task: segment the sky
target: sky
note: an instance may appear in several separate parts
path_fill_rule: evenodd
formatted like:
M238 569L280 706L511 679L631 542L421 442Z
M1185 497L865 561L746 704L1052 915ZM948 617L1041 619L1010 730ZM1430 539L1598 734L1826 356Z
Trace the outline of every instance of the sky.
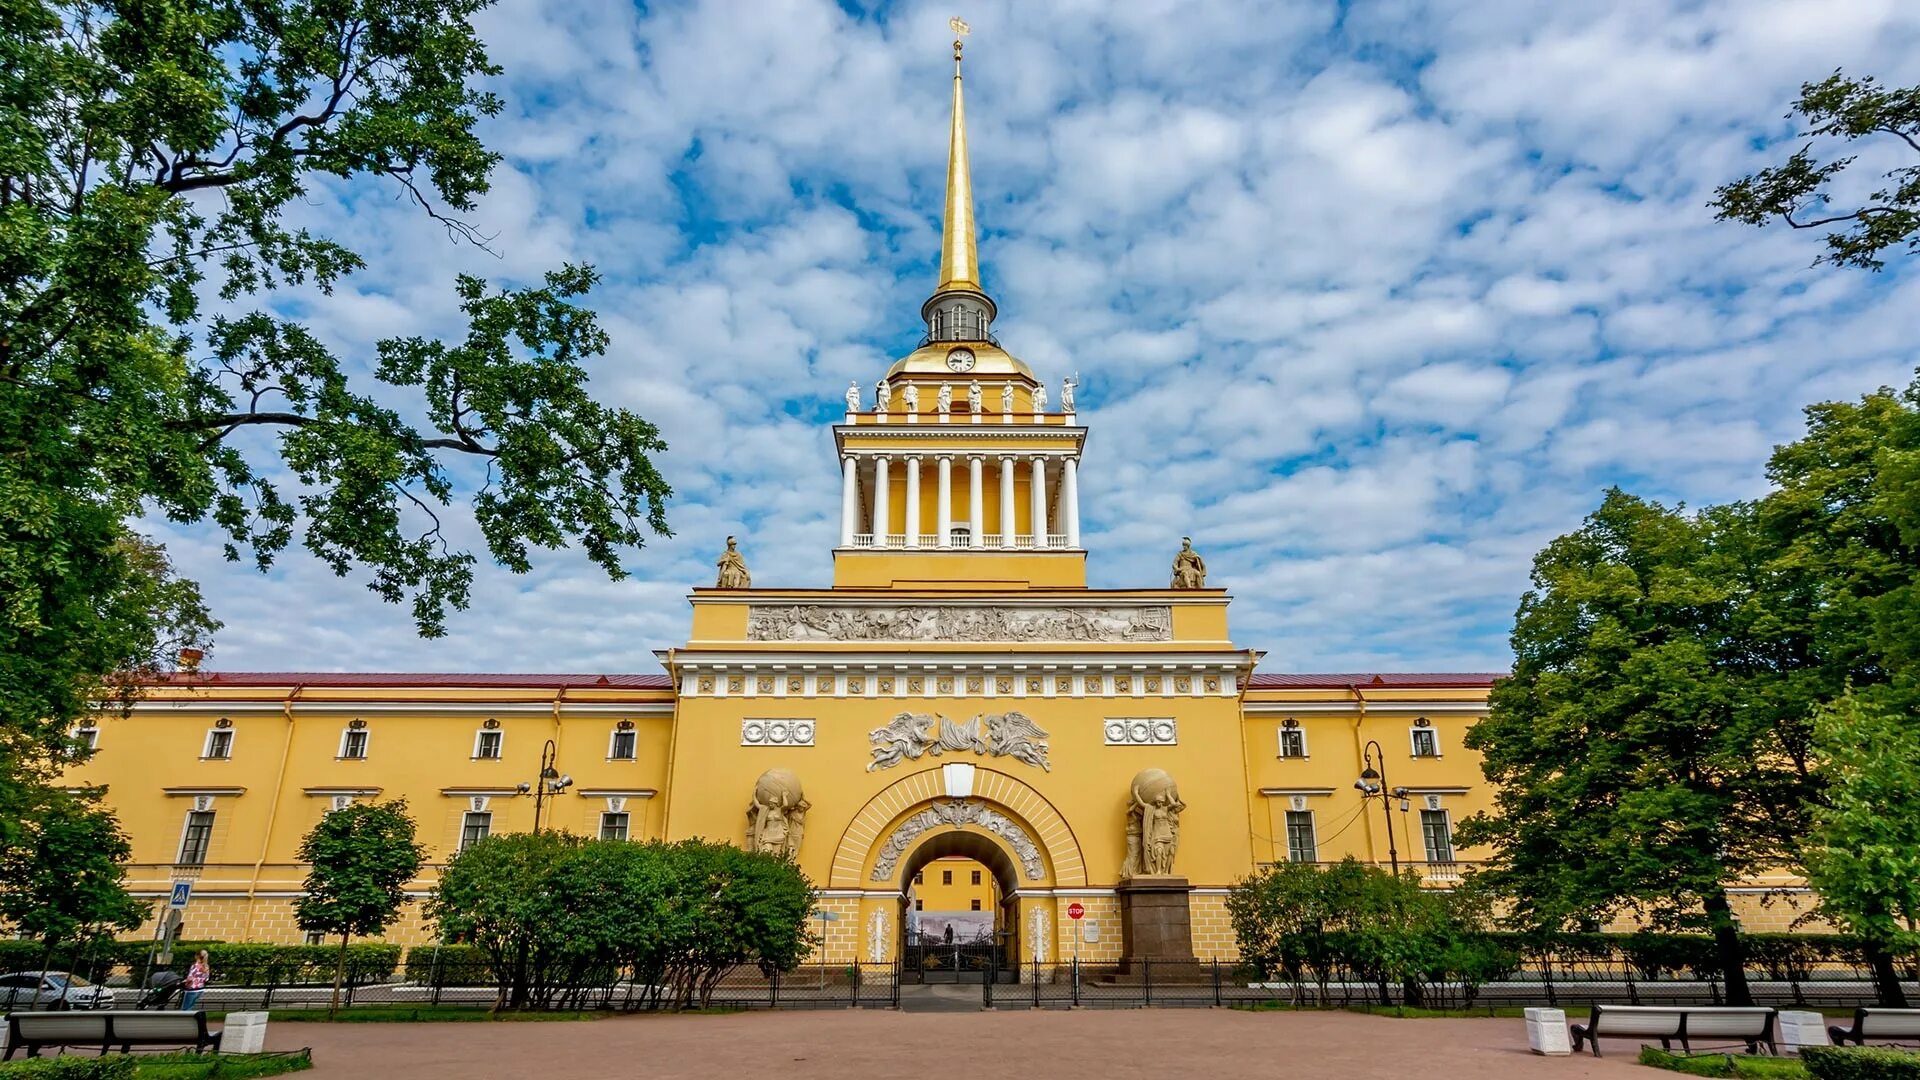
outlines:
M1482 671L1509 665L1507 635L1534 553L1593 509L1608 486L1690 506L1759 495L1769 448L1797 436L1803 405L1908 383L1919 360L1920 259L1876 273L1813 266L1817 235L1713 221L1713 188L1786 156L1799 143L1786 113L1801 84L1839 68L1901 86L1920 82L1920 6L1901 0L1451 0L1354 3L1155 0L872 5L803 0L665 3L505 0L479 18L507 107L482 133L506 157L471 220L494 238L487 252L454 241L395 192L369 182L318 185L297 216L365 255L369 266L334 292L280 296L361 373L380 338L459 333L453 278L463 272L518 286L567 261L594 264L606 279L589 299L613 341L591 367L594 393L661 426L673 534L626 555L632 577L615 583L575 552L544 552L524 577L485 564L443 639L417 638L409 613L294 550L267 574L223 561L213 530L148 523L226 623L207 662L213 670L648 672L688 632L688 588L709 583L726 535L738 534L757 586L827 586L840 503L831 432L850 378L869 387L924 332L917 311L935 281L948 126L951 14L968 19L967 102L982 264L1001 342L1053 387L1077 372L1079 418L1090 430L1079 483L1092 586L1162 586L1181 535L1192 535L1215 584L1229 588L1234 642L1268 652L1260 671ZM1898 165L1889 147L1864 146L1855 173ZM454 514L449 532L478 546L472 522Z

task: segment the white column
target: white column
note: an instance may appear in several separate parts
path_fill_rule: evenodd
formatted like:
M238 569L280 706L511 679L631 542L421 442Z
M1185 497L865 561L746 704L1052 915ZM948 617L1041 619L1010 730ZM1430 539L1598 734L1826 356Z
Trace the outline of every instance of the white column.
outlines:
M875 547L885 547L886 535L889 529L890 510L889 497L889 458L882 455L875 458L875 476L872 507L872 530Z
M1009 456L1000 458L1000 516L1001 520L1000 543L1003 548L1014 548L1016 539L1015 490L1014 484L1015 459Z
M1031 458L1031 525L1035 548L1044 548L1047 542L1047 507L1045 485L1045 458L1038 456Z
M983 459L978 455L970 455L969 460L969 524L970 528L969 547L980 547L982 543L984 517L983 504Z
M951 546L950 536L952 519L951 482L951 458L945 454L938 456L937 523L937 547L946 548Z
M841 518L841 547L851 547L857 528L858 506L858 466L856 458L850 455L843 459L843 484Z
M905 543L907 548L917 548L919 544L920 498L920 459L916 456L909 456L905 459L906 479L905 506Z
M1077 460L1069 456L1063 461L1062 485L1062 497L1064 524L1064 530L1068 547L1077 549L1081 546L1079 513L1077 487Z

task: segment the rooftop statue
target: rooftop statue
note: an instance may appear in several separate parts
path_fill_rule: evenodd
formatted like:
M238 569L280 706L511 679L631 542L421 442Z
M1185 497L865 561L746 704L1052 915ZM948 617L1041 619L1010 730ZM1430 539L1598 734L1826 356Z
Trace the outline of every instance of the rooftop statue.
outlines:
M890 384L887 379L883 378L876 384L876 391L875 412L884 414L888 411L891 394Z
M1199 589L1205 587L1206 566L1201 556L1192 549L1191 539L1183 537L1182 549L1177 553L1173 562L1171 583L1170 587L1174 589Z
M967 396L969 411L978 416L982 411L982 388L977 379L970 383Z
M937 395L937 412L943 415L951 413L953 392L951 384L941 383Z
M718 571L716 587L723 589L748 589L751 584L751 577L743 558L738 551L735 537L728 536L726 542L726 550L717 562Z
M1038 414L1045 414L1047 410L1047 393L1044 383L1034 386L1032 391L1033 405L1033 413Z
M860 411L861 395L858 380L851 380L845 394L846 412L851 413L856 413Z
M1061 409L1063 413L1071 414L1075 412L1075 391L1077 384L1075 377L1070 376L1063 380L1060 402Z

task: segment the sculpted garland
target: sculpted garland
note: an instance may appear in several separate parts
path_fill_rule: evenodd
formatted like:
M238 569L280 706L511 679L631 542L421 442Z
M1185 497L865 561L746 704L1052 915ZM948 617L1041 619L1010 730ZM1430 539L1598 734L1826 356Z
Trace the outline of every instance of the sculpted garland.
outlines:
M902 821L883 845L870 877L875 881L885 881L892 877L899 860L923 834L938 827L971 825L1002 838L1013 850L1028 880L1043 880L1045 875L1041 855L1036 843L1019 824L979 802L970 799L937 803Z
M869 732L872 760L866 768L869 772L926 756L937 757L947 753L970 753L1009 757L1050 772L1048 733L1019 711L1000 714L986 714L962 721L934 714L899 713L886 725Z
M803 604L795 605L754 605L749 612L748 640L765 641L1037 641L1147 642L1172 640L1170 608L1158 605L1090 607L1032 607L916 606L878 607Z

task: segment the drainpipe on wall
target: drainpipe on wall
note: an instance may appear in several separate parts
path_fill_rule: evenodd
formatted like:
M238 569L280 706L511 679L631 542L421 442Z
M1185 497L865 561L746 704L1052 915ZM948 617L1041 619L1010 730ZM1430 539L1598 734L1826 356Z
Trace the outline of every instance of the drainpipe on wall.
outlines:
M1248 650L1245 663L1237 673L1238 685L1237 706L1239 721L1239 747L1243 770L1243 789L1247 803L1250 863L1258 865L1258 841L1265 836L1268 841L1270 862L1275 852L1271 835L1271 811L1267 813L1267 827L1263 830L1256 825L1255 812L1256 802L1265 807L1265 797L1256 792L1253 782L1249 752L1247 747L1248 731L1246 697L1253 669L1261 655L1255 650Z
M672 804L672 794L675 788L674 773L679 722L678 710L682 702L680 690L681 680L675 661L676 650L670 648L655 654L668 674L673 711L669 719L669 743L665 775L658 786L661 802L661 841L670 840L667 828L669 823Z
M253 868L247 895L248 901L242 937L246 940L251 940L255 911L257 890L263 867L268 856L280 802L284 795L283 789L294 732L294 703L304 688L304 684L296 684L283 703L283 712L286 722L283 750L277 772L260 851Z
M1364 755L1364 741L1362 737L1362 727L1366 718L1366 700L1357 683L1349 683L1347 687L1358 703L1358 714L1354 722L1352 734L1356 763L1363 763ZM1366 838L1369 860L1377 865L1378 860L1374 835L1372 831L1370 815L1366 812L1365 797L1363 792L1360 816Z

